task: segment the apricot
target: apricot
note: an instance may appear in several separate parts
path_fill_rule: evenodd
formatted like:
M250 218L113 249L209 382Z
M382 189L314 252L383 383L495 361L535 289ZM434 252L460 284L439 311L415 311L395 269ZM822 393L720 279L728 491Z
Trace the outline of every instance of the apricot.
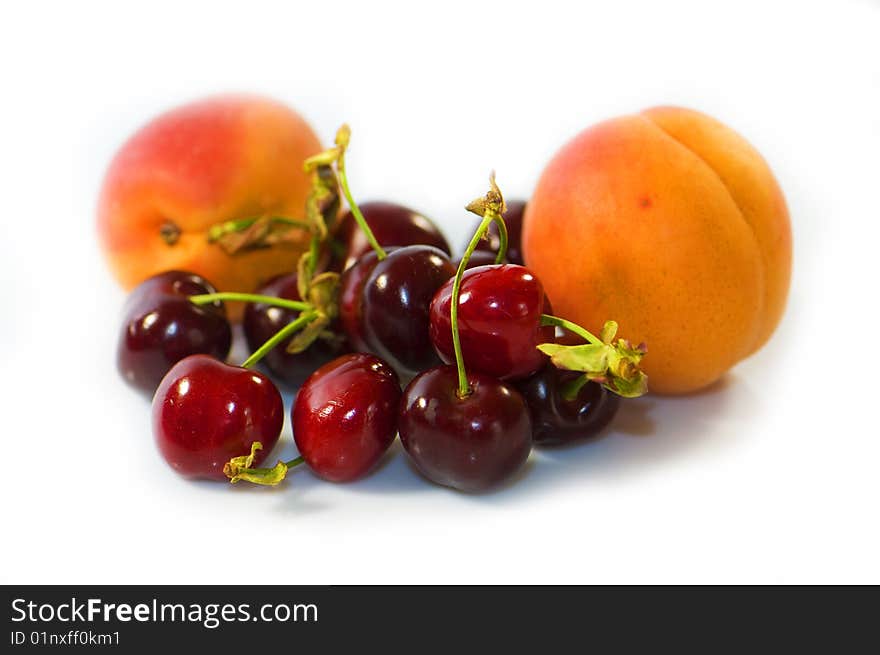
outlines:
M790 280L792 241L788 210L780 188L763 157L737 133L707 115L685 108L657 107L638 114L615 118L581 132L555 155L543 171L526 211L523 228L524 260L542 281L556 313L597 333L607 319L618 321L621 335L634 342L646 341L649 351L642 363L653 392L672 394L692 392L710 385L738 362L756 351L770 338L784 311Z
M311 182L303 170L303 160L321 151L320 142L308 124L295 112L276 101L254 96L219 96L191 103L160 115L134 134L115 155L106 174L98 202L97 225L101 246L111 269L124 288L129 289L156 273L176 268L202 275L222 291L253 291L276 274L293 271L309 235L303 230L291 230L291 240L263 248L247 249L231 254L207 238L210 226L232 220L277 216L301 219Z

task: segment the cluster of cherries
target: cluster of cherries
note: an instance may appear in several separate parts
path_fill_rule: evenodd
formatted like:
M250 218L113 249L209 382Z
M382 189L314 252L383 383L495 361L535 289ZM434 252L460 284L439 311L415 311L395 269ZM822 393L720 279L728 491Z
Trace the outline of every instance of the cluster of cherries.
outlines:
M493 179L490 192L467 207L482 218L462 258L453 264L449 245L434 223L408 208L385 202L355 204L343 168L348 129L341 129L334 148L306 163L317 182L306 210L314 226L312 243L295 273L279 276L254 293L219 293L203 277L180 271L162 273L139 285L128 301L118 354L119 369L128 382L153 394L153 431L162 455L175 470L188 477L276 484L295 466L305 462L318 476L337 483L361 477L374 467L399 433L403 447L421 473L434 482L465 491L484 490L512 476L525 462L533 445L553 445L594 436L615 416L620 397L644 394L646 379L637 366L645 349L615 338L613 322L598 337L552 314L541 283L521 262L520 233L524 203L506 205ZM292 409L293 435L301 456L270 468L259 467L279 440L284 418L283 399L272 379L298 390ZM223 301L246 301L243 329L252 354L240 367L226 364L232 336ZM323 218L335 220L340 186L351 209L328 231ZM253 369L260 361L265 374Z

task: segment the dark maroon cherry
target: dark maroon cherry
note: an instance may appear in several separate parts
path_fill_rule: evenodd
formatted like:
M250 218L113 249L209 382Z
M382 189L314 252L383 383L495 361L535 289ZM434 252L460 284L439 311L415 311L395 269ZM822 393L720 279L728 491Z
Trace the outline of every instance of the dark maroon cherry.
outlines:
M172 468L185 477L225 480L224 466L231 458L250 454L252 442L259 441L263 447L256 455L253 466L259 466L278 441L283 423L284 413L281 395L269 379L258 372L225 364L207 355L193 355L177 363L163 379L153 399L152 410L153 433L161 453Z
M408 208L394 203L379 201L372 201L359 204L359 208L379 244L384 247L392 246L427 245L433 246L451 256L451 250L444 236L435 223L423 215ZM340 219L336 240L343 244L346 253L343 269L351 266L360 257L372 249L368 241L349 210Z
M345 345L341 337L321 336L305 350L297 354L288 353L286 348L291 340L284 341L267 353L262 362L273 377L292 387L299 387L314 370L345 352ZM249 347L252 353L277 332L298 317L299 313L293 310L261 303L249 303L245 309L243 321L244 332ZM257 291L258 294L298 301L301 300L298 290L296 272L275 277ZM333 331L338 326L331 326L329 331Z
M581 386L576 383L582 373L558 369L549 361L538 373L515 384L528 404L532 419L533 439L537 446L556 446L597 436L611 421L619 408L621 398L593 381ZM580 345L586 343L584 339L574 333L562 328L555 328L555 342L566 345ZM569 400L566 394L571 384L579 386L578 394Z
M339 323L348 340L349 346L353 351L364 352L370 350L365 340L362 317L362 304L364 287L366 282L379 260L375 252L371 251L362 256L351 266L345 269L340 278L339 307Z
M440 362L429 338L429 307L436 291L455 274L455 269L445 252L433 247L417 245L396 249L374 267L364 285L361 312L364 339L369 351L388 361L402 377L407 378Z
M505 264L487 266L466 270L461 281L458 321L465 368L506 380L525 378L542 368L548 358L536 348L540 344L554 341L554 328L540 326L541 315L548 312L542 283L526 268L518 265ZM453 281L449 280L438 291L430 306L430 337L442 361L449 363L454 361L454 354L450 314L451 310Z
M516 387L524 397L531 414L533 439L536 445L545 446L563 445L576 440L587 439L598 435L612 420L620 405L620 397L594 382L587 382L572 400L565 399L566 386L574 383L582 374L577 372L561 370L549 363L543 369L528 379L516 383Z
M531 426L529 414L525 401L515 389L491 377L477 373L468 373L467 378L472 392L462 399L458 395L458 374L455 366L440 366L424 372L412 380L405 390L402 398L398 426L402 444L420 472L435 483L469 492L484 490L505 480L519 470L528 457L531 447Z
M124 309L124 318L117 349L117 366L124 379L133 386L152 394L164 376L175 363L192 354L207 354L222 360L228 355L231 343L231 330L223 304L219 302L197 306L187 300L190 295L216 293L216 289L201 276L181 271L169 271L149 278L131 292Z
M297 395L292 411L294 438L301 455L314 472L321 477L334 482L346 482L360 477L373 468L394 440L397 430L397 414L401 393L398 376L388 364L373 355L359 353L344 355L316 370L306 381Z
M508 233L508 246L505 261L512 264L524 265L522 250L522 228L523 218L526 202L518 200L506 202L507 208L503 215ZM479 242L476 252L487 251L496 254L500 246L500 238L497 227L493 222L489 229L487 237Z

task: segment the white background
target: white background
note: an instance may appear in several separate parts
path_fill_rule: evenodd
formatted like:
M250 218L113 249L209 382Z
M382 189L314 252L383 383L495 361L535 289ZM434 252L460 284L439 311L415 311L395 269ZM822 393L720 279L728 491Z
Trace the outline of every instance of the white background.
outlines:
M877 255L880 208L880 2L758 2L478 3L188 3L154 2L5 3L0 11L0 185L0 307L1 582L187 583L842 582L880 582L878 510ZM354 128L348 168L356 196L402 201L438 218L453 244L460 246L473 222L461 206L484 191L491 167L509 197L527 196L545 162L564 141L592 122L656 104L684 104L712 114L741 132L766 156L788 196L796 249L788 313L771 343L707 394L677 399L646 398L625 405L607 438L583 447L534 454L526 473L510 487L477 498L431 486L414 474L400 452L370 478L351 485L331 485L300 471L278 490L186 482L174 475L153 449L148 403L120 382L113 364L122 294L104 267L94 236L94 201L107 162L125 137L157 112L205 94L232 90L261 92L288 102L306 116L327 143L343 120ZM287 425L284 456L294 452Z

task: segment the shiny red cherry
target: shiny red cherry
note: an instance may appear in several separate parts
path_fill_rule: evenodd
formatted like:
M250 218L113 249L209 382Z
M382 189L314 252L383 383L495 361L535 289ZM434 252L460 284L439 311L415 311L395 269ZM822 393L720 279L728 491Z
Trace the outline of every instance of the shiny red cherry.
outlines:
M292 411L294 438L301 455L314 472L322 478L335 482L346 482L361 477L374 467L396 437L397 413L401 392L398 376L389 365L373 355L357 353L342 356L316 370L306 381L297 395Z
M390 252L386 258L375 265L365 283L362 295L361 318L364 341L368 350L390 363L402 377L407 378L438 363L429 335L429 307L436 291L455 274L455 268L445 253L433 247L417 245L400 248Z
M267 353L261 362L273 377L292 387L299 387L314 370L345 352L344 338L327 335L319 337L304 351L294 354L287 352L286 347L294 337L281 343ZM299 312L281 307L260 303L249 303L244 310L243 327L249 349L253 352L277 332L299 316ZM275 277L257 291L258 294L298 301L301 300L297 284L298 277L296 272ZM339 326L330 326L329 331L333 331Z
M145 280L131 292L124 308L124 318L117 345L117 367L123 378L131 385L152 394L162 379L175 363L190 355L204 353L222 360L228 355L231 343L231 330L223 304L219 302L198 306L188 301L188 296L213 293L217 290L201 276L181 271L168 271Z
M384 201L371 201L359 204L361 212L379 244L384 247L396 246L400 247L419 244L433 246L450 255L451 250L444 236L434 222L420 213L398 204ZM335 239L343 245L345 255L343 269L353 265L356 260L371 250L371 246L349 210L340 219Z
M525 401L516 390L494 378L475 372L467 373L471 393L462 399L458 395L458 376L455 366L440 366L424 372L413 379L405 390L401 401L398 428L403 446L420 472L434 483L469 492L480 491L498 484L516 473L527 460L531 447L531 421Z
M231 458L249 454L253 442L259 441L263 447L256 455L253 466L259 466L278 441L283 423L284 413L281 395L269 379L258 372L226 364L206 355L193 355L177 363L163 379L153 399L152 410L153 433L161 453L171 467L185 477L225 480L223 467Z
M582 374L577 372L561 370L549 362L542 370L529 378L516 383L516 387L525 399L531 413L533 442L540 446L556 446L597 436L612 420L620 405L620 397L594 382L588 382L581 387L574 398L567 399L565 393L567 385L573 384Z
M522 250L522 223L526 202L519 200L507 201L507 209L503 215L508 233L508 247L506 253L505 262L513 264L524 265ZM479 242L476 252L489 252L495 255L500 247L500 237L496 226L493 222L489 228L487 237Z
M540 326L541 314L549 311L542 284L526 267L506 264L480 267L464 271L460 288L458 322L463 357L466 368L505 380L525 378L539 370L548 359L536 348L540 344L554 341L554 328ZM439 289L430 306L430 338L442 360L448 363L455 361L450 317L453 283L451 279Z

